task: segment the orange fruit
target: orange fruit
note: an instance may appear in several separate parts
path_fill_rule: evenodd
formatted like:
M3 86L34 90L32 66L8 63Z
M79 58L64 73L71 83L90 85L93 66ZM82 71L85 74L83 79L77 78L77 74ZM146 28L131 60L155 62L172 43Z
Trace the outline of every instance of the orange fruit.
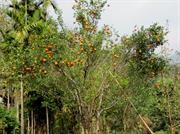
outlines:
M81 53L78 51L77 54L78 55Z
M95 46L92 44L87 45L90 47L91 47Z
M80 51L84 51L84 48L80 48Z
M113 64L114 68L117 64L115 63Z
M49 52L49 49L47 48L46 47L45 52Z
M43 64L44 63L47 61L44 57L42 60Z
M42 72L45 74L47 74L47 71L45 70Z
M48 55L49 58L53 58L54 54L51 52L49 52Z
M58 65L58 62L56 61L53 63L56 65Z
M71 66L74 66L75 64L76 63L72 61L71 63L70 61Z
M113 58L119 58L119 56L115 54L114 53Z
M53 48L53 46L50 42L47 47L48 48Z

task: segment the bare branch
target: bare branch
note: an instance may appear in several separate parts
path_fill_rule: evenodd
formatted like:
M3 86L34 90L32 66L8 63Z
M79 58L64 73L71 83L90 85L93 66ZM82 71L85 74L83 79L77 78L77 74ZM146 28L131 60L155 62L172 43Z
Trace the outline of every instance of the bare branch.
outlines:
M118 102L119 102L120 98L119 99L112 102L108 107L101 109L100 114L103 112L108 110L115 106Z

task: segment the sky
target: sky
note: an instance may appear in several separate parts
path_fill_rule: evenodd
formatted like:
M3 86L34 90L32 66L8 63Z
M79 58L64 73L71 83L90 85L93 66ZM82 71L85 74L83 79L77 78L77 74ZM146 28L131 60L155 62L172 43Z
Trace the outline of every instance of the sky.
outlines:
M180 0L108 0L108 5L109 3L110 7L106 7L103 13L102 14L102 18L99 25L102 26L105 24L107 24L119 31L120 35L125 35L131 34L135 25L139 26L139 27L143 25L146 27L156 22L163 26L168 27L169 31L167 38L170 41L167 45L170 50L171 55L172 54L176 51L180 51L180 37L180 24ZM57 6L61 9L63 13L63 17L65 24L69 27L73 28L73 21L74 23L73 15L74 11L73 13L72 7L74 3L74 0L55 0ZM167 22L168 19L168 24Z

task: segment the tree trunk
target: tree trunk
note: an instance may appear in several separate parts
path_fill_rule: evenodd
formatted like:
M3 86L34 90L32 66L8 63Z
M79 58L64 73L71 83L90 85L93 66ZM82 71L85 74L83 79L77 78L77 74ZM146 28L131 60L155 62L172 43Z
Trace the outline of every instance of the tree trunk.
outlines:
M98 116L96 123L96 134L99 134L100 129L99 127L100 123L99 125L100 121L99 123L99 118Z
M47 130L47 134L49 134L49 115L47 105L46 108L46 118Z
M6 134L6 132L4 128L3 130L3 134Z
M80 134L92 134L91 131L91 127L85 128L87 127L82 126L82 133Z
M7 108L9 112L10 104L10 89L8 87L7 96Z
M27 134L30 134L30 125L29 114L28 116L28 125Z
M108 128L110 127L106 126L105 134L109 134L110 129Z
M24 134L24 105L23 96L24 92L23 94L23 88L22 75L21 76L21 134Z
M34 126L32 125L34 124L33 121L34 123L33 118L34 118L33 114L33 110L31 110L31 134L33 134L34 130L33 131Z
M81 126L81 134L85 134L85 131L83 126Z
M99 134L100 132L100 112L97 112L96 123L96 134Z
M90 134L90 129L87 129L85 130L86 134Z
M36 122L34 114L33 115L33 134L37 133L36 132Z
M18 123L19 121L19 102L17 101L16 113L17 121Z

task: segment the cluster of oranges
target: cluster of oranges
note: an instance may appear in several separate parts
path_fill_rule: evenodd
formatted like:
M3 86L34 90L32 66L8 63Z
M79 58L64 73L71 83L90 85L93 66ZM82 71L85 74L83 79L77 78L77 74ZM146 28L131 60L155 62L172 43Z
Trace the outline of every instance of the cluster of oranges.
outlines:
M74 66L79 64L83 65L85 61L81 59L76 59L78 60L64 60L60 63L66 65L68 67L74 67Z
M120 57L116 54L113 54L112 57L114 59L116 59Z
M83 23L84 28L87 30L91 28L91 23L89 21L85 20Z
M76 62L72 61L67 61L66 64L68 67L72 67L75 66Z
M89 44L87 45L89 48L90 52L96 52L97 49L96 49L92 43L90 43L83 38L83 37L76 35L74 40L75 40L76 43L79 43L80 48L78 52L77 53L78 55L85 51L86 50L83 46L85 45L83 44Z
M26 66L23 68L23 71L25 74L34 74L35 72L39 72L43 74L47 74L47 70L41 67L40 68L38 66L35 67L35 66ZM38 68L39 68L39 69Z
M93 47L91 47L90 50L90 52L96 52L97 49Z
M54 48L53 44L49 43L46 47L45 50L46 55L47 54L50 59L52 59L54 55L53 51L51 50Z
M115 54L113 54L112 57L113 60L117 60L119 57L119 55ZM117 67L117 63L113 63L113 67Z
M85 49L84 44L89 44L87 46L89 47L89 51L92 52L96 52L97 49L96 49L92 43L88 43L88 41L87 41L81 37L77 37L79 36L75 37L76 44L77 43L79 43L80 48L77 53L77 55L78 55L88 50L88 48L86 48Z
M84 20L82 24L85 31L90 32L94 32L95 34L96 30L96 28L95 25L94 27L92 23L87 20Z
M40 69L39 72L43 74L47 74L47 70L45 69Z
M62 61L61 60L61 64L63 64L69 67L72 67L76 65L76 62L75 61L71 61L66 59Z
M46 64L48 62L48 58L43 57L39 57L38 59L38 55L36 58L36 56L32 57L34 58L34 62L33 65L29 66L25 66L23 69L23 72L26 73L31 73L31 74L35 72L35 71L45 74L47 74L47 70L43 68L42 64L43 65ZM44 51L49 58L50 59L52 59L54 57L54 53L53 51L54 45L52 43L48 43L44 49L43 47ZM54 64L57 65L58 65L58 62L55 61ZM38 64L38 62L39 60L41 64ZM34 46L32 49L33 50L35 50Z
M93 44L89 44L88 47L89 45L90 52L96 52L97 50L94 46Z

